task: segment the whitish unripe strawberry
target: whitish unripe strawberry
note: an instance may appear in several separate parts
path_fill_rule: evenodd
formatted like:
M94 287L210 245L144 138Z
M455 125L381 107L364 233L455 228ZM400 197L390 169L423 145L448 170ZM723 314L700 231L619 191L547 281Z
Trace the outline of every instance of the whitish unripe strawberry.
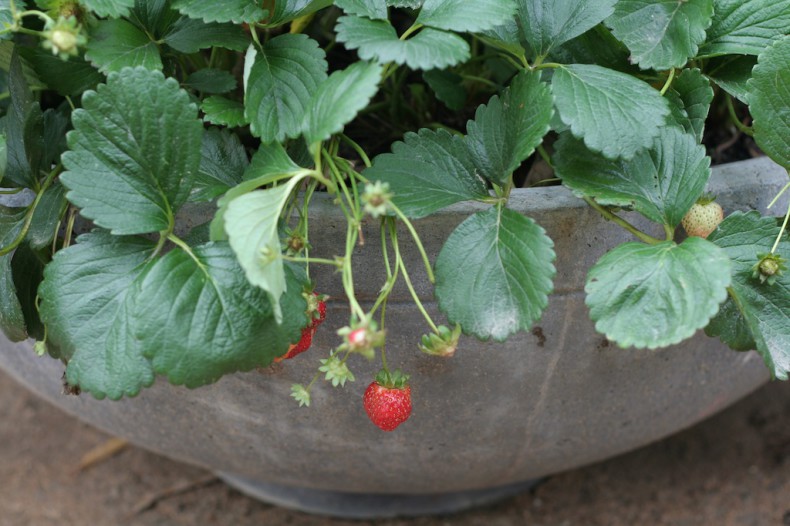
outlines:
M692 206L682 220L682 225L688 236L695 236L705 238L712 232L713 232L722 221L724 217L723 209L719 204L711 200L704 202L700 200Z

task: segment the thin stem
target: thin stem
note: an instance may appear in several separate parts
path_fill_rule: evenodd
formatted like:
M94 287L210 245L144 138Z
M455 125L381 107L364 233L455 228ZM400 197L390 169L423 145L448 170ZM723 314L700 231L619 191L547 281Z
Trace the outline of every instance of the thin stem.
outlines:
M356 228L349 222L347 230L345 256L343 262L342 272L344 289L353 312L361 320L365 318L365 313L356 299L354 287L352 265L352 255L356 239Z
M419 30L423 27L423 24L417 23L415 23L405 31L399 38L399 40L403 41L405 40L414 33Z
M436 333L440 332L430 316L425 309L416 292L411 281L404 263L400 254L399 245L397 238L397 230L392 222L390 229L390 235L393 241L393 245L395 252L396 263L403 274L404 281L417 307L431 328Z
M617 224L630 232L635 236L644 242L652 245L660 243L661 241L642 232L627 221L609 211L597 203L592 198L586 197L583 199L593 208L597 211L605 218Z
M532 68L533 70L552 69L562 68L563 64L551 62L546 62L548 63L535 64Z
M35 212L45 192L49 187L60 172L61 168L59 164L47 177L37 193L35 199L26 212L24 222L22 228L16 238L8 245L0 249L0 256L3 256L13 251L22 243L28 232Z
M662 96L667 92L673 81L674 80L676 71L675 68L672 68L664 85L660 91L660 95Z
M726 95L726 103L729 114L734 124L738 130L750 137L753 137L754 133L752 128L744 125L737 115L732 100L732 96Z
M401 219L409 231L421 255L429 280L432 284L435 283L435 277L432 269L431 264L420 238L409 219L394 204L390 203L391 207L395 212L397 216Z
M167 236L167 239L176 245L184 251L196 264L207 276L208 274L207 270L204 265L197 257L187 243L182 240L174 234L172 233Z
M540 156L547 164L554 172L554 167L553 163L549 155L542 144L538 145L537 150Z
M0 190L0 195L12 195L17 194L24 190L24 188L14 188L16 189Z
M778 202L778 201L784 193L786 191L790 188L790 183L787 183L783 188L775 197L767 207L769 209ZM790 175L790 171L789 174L787 175Z
M70 246L77 212L77 209L73 207L70 207L69 214L64 235L63 248Z
M674 239L674 235L675 233L674 229L667 224L663 224L667 241L671 241Z
M785 215L782 227L780 232L771 250L771 254L774 254L777 249L782 238L786 230L788 223L790 219L790 206L789 204L787 212Z
M357 153L365 165L368 169L372 164L368 156L361 146L345 134L341 134L340 137L347 144Z
M481 83L496 89L500 88L498 84L488 79L481 77L472 75L460 74L462 79Z
M283 254L282 259L286 261L297 263L320 264L330 265L338 268L342 268L342 263L338 262L337 260L333 260L325 258L298 257L294 256L290 256Z

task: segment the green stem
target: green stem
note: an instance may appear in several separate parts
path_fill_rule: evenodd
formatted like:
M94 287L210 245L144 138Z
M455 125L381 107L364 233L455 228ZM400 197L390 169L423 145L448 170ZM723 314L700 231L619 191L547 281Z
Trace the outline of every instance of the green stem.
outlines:
M790 220L790 205L788 205L788 209L785 215L782 227L780 232L776 239L774 244L771 250L771 254L774 254L778 247L782 237L784 234L788 225L788 221Z
M35 199L26 212L24 222L22 228L16 238L8 245L0 249L0 256L6 255L14 250L19 246L26 236L29 230L35 212L45 192L49 187L60 172L61 167L59 164L47 177L37 193Z
M382 318L386 307L386 303L391 292L397 280L399 271L399 267L397 265L393 274L390 262L389 253L387 246L385 222L384 218L381 223L381 235L382 253L388 278L381 290L378 297L371 310L371 315L375 314L380 306L382 309Z
M661 243L661 241L644 233L625 220L601 206L591 198L585 197L584 199L588 204L602 215L605 219L612 221L633 234L635 236L644 242L652 245L655 244Z
M743 124L736 114L734 106L732 100L732 96L726 95L726 103L729 114L734 124L738 130L750 137L753 137L754 133L753 129Z
M394 204L390 203L392 209L405 225L413 238L422 258L429 280L432 284L435 283L435 277L432 269L431 264L420 238L412 224L406 216Z
M365 165L368 169L372 164L366 152L362 149L360 145L344 134L340 134L340 138L347 144L357 153Z
M172 233L167 236L167 239L183 250L196 264L208 277L208 272L206 268L203 264L197 257L187 243L182 240L174 234Z
M496 83L488 79L481 77L472 75L460 74L462 79L480 83L498 89L500 86Z
M63 248L66 248L70 246L77 212L76 208L70 206L69 214L64 235Z
M667 241L671 241L674 240L674 236L675 232L673 228L669 225L667 224L663 224Z
M532 69L536 70L549 69L555 69L564 67L563 64L551 62L550 62L538 64L533 65Z
M675 68L672 68L664 85L660 91L660 95L663 96L667 92L673 81L674 80L676 71Z
M355 292L354 288L352 264L352 255L356 239L357 229L349 222L347 229L345 256L343 261L342 274L344 290L346 294L353 312L362 321L365 317L365 313L355 297Z
M775 205L784 193L786 191L790 188L790 183L787 183L779 193L778 193L767 207L769 209ZM790 171L789 170L788 175L790 175Z
M538 153L541 157L554 172L555 170L552 160L542 144L540 144L537 148Z
M12 195L17 194L24 190L24 188L17 188L13 189L3 190L0 191L0 195Z
M342 264L335 260L325 258L321 258L301 257L290 256L283 254L282 257L283 260L292 262L297 263L320 264L324 264L333 266L338 268L342 268Z
M407 29L399 38L399 40L403 41L405 40L414 33L419 30L423 27L423 24L417 23L415 22L412 26Z
M395 252L396 263L402 272L405 282L415 304L433 331L438 334L439 332L438 328L422 304L413 286L404 263L400 254L399 245L397 238L397 230L393 222L390 228L390 235L392 239Z

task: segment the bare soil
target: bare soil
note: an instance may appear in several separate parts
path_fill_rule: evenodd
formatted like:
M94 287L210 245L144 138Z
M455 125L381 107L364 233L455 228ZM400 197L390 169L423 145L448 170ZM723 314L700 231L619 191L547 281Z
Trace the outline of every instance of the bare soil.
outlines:
M223 526L282 525L351 526L363 525L392 526L507 526L511 525L558 526L670 525L675 526L790 526L790 384L774 382L724 412L695 427L644 449L589 467L551 477L536 488L500 504L451 516L408 520L346 521L316 517L260 503L231 489L202 470L163 458L132 446L81 470L81 458L112 438L60 412L0 373L0 526L68 526L72 525L123 526Z

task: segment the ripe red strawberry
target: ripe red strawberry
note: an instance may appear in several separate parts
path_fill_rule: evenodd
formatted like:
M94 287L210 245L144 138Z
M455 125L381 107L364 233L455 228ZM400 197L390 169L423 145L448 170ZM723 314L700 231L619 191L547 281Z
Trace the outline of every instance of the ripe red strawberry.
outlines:
M326 302L317 293L313 292L313 296L308 298L308 309L307 314L310 321L308 325L303 329L300 341L295 344L290 346L288 351L283 355L274 359L275 363L286 359L290 359L309 349L312 343L312 340L317 328L326 319Z
M376 380L368 386L363 397L363 405L371 421L383 431L392 431L408 419L412 412L411 393L410 387L407 383L409 375L403 375L399 370L392 374L382 369L377 376Z
M710 198L702 198L692 206L682 220L682 224L688 236L694 236L707 238L709 234L713 232L722 221L724 217L723 210L721 206Z

